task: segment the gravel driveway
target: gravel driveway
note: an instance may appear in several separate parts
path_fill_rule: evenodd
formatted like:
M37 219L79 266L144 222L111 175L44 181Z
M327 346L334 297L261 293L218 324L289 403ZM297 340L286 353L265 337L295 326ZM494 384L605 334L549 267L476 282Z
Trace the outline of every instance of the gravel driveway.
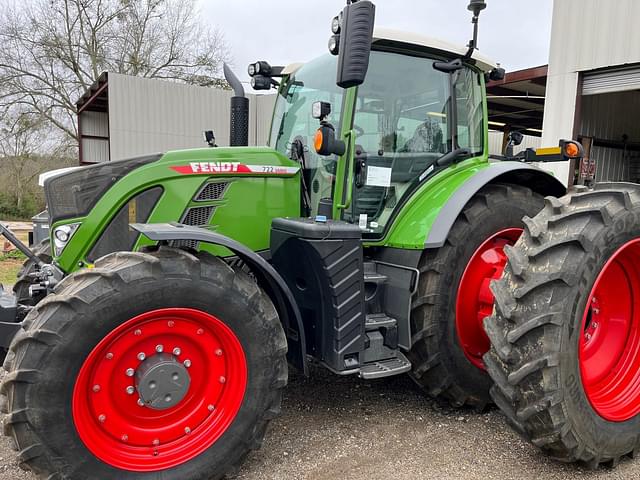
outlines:
M640 480L640 460L623 462L616 470L587 471L577 467L558 464L548 460L534 448L519 439L510 429L499 412L494 410L482 415L466 411L453 411L441 408L421 395L406 377L367 382L354 378L340 378L315 368L310 379L293 375L285 398L283 416L273 422L262 449L252 455L237 476L236 480L349 480L353 479L446 480L473 479L520 480L573 479L596 480ZM0 480L36 479L36 477L18 469L8 438L0 440Z

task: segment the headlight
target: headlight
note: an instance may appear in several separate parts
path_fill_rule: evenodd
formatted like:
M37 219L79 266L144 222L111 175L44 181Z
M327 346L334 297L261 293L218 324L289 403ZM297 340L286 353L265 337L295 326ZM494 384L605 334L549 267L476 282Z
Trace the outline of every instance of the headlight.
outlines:
M53 233L54 247L54 252L56 257L61 255L62 252L77 229L80 225L80 223L74 223L60 226L54 229Z

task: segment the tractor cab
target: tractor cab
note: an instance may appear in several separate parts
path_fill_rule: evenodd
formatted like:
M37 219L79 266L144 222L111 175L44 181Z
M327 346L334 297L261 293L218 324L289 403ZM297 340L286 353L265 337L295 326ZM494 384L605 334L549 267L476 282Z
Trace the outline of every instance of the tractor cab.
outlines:
M490 61L475 56L456 69L453 81L452 74L434 66L452 61L464 54L463 49L425 37L379 28L375 33L367 76L361 86L346 90L337 86L335 80L338 57L326 55L301 66L291 67L278 93L270 140L272 147L302 164L304 173L305 208L310 216L325 215L359 225L366 239L381 238L398 210L424 182L449 164L440 163L443 158L457 151L454 162L484 157L487 153L485 133L487 120L484 107L484 75L496 67ZM343 156L319 153L314 146L314 140L319 124L311 113L318 102L326 103L330 113L322 120L332 125L336 138L346 137L352 145ZM341 160L354 166L343 171L350 177L335 182Z

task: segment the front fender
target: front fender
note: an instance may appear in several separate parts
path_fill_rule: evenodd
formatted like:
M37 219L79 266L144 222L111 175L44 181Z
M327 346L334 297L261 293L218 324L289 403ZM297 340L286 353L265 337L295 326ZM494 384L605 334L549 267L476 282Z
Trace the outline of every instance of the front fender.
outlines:
M306 358L306 345L304 328L301 315L292 293L284 280L272 266L262 257L242 244L226 236L201 228L173 223L163 223L161 224L131 224L132 228L151 240L157 242L165 242L177 240L189 240L207 243L224 247L231 251L249 267L263 290L268 294L277 310L285 332L289 346L288 357L290 363L308 375L308 366Z

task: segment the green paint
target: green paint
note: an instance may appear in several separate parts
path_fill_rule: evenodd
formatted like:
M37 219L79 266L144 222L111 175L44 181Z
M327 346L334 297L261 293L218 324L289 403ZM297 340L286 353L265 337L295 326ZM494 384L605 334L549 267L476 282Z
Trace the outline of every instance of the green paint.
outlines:
M103 195L87 217L67 220L53 224L53 229L62 224L82 222L61 255L56 261L65 272L70 273L84 265L87 255L110 221L129 200L145 190L158 186L163 187L163 193L149 219L148 223L174 222L179 220L189 205L203 206L210 205L217 206L209 227L256 250L268 249L271 220L276 217L300 215L300 173L292 175L242 174L232 172L215 175L207 174L185 174L174 171L171 167L187 167L192 163L240 162L245 165L261 165L279 167L297 167L298 165L277 152L268 148L243 148L213 148L168 152L157 162L138 168L119 181ZM222 201L193 203L193 198L205 182L210 179L221 180L229 179L231 183ZM148 240L143 239L138 242L137 247L150 244Z

